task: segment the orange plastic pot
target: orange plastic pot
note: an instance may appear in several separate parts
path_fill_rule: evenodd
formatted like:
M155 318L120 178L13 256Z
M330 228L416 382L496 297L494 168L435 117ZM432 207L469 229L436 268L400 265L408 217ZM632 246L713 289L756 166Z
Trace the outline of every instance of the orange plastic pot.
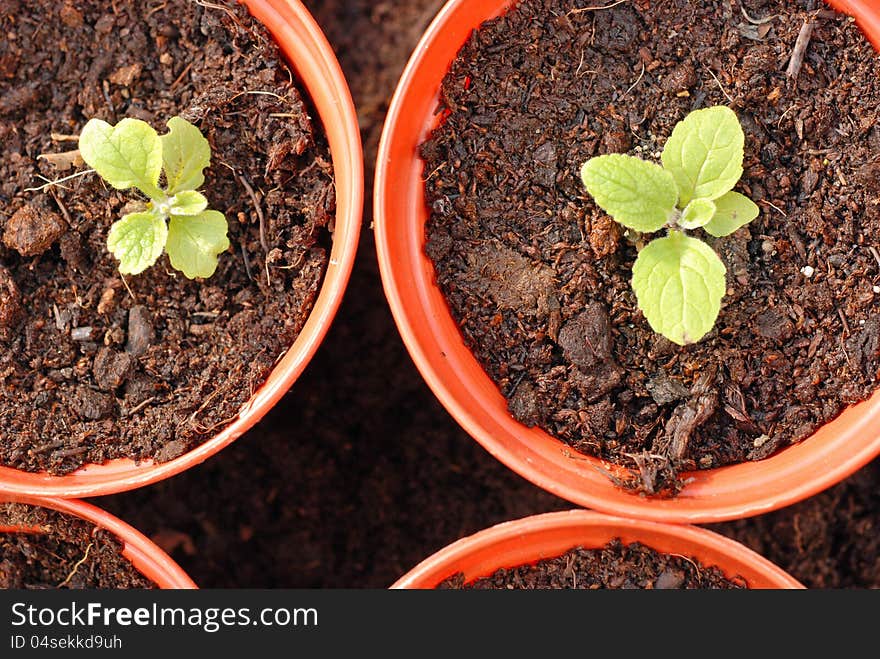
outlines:
M83 519L114 534L123 544L122 555L129 560L135 569L162 589L197 589L196 585L181 567L157 545L133 527L102 509L83 500L22 496L0 498L1 503L16 502L51 509ZM18 532L33 533L36 529L26 528L0 527L0 533Z
M436 113L441 82L461 46L481 23L503 13L514 0L450 0L427 29L402 75L389 110L380 143L374 189L375 231L378 257L384 289L400 333L419 371L440 401L465 430L501 462L535 484L578 505L608 513L676 523L708 523L767 513L811 496L849 476L880 454L880 393L847 411L809 438L764 460L685 474L689 483L675 499L648 498L625 491L612 483L606 473L622 475L621 468L574 452L570 447L541 430L522 425L510 416L503 396L465 344L440 288L435 285L433 265L424 252L425 224L428 215L423 188L423 163L416 150L440 120ZM880 48L880 0L837 0L834 4L854 16Z
M880 51L880 1L876 0L824 0L830 5L840 11L853 17L864 33L875 47Z
M432 589L449 577L462 572L466 583L478 578L489 576L499 569L533 564L543 559L557 557L576 547L592 549L601 547L618 537L624 543L639 542L661 553L675 554L696 560L706 567L717 566L728 579L742 577L750 589L805 589L802 584L776 565L740 543L703 528L689 525L678 525L616 517L585 510L573 510L536 515L497 525L455 542L423 561L392 585L390 589Z
M318 297L302 331L262 385L242 408L236 420L205 443L173 460L163 463L122 459L99 465L87 465L68 475L55 476L0 467L0 493L71 497L85 497L126 491L162 480L199 464L231 443L261 419L287 391L309 362L326 334L340 304L352 269L360 234L363 205L363 157L358 121L349 88L331 46L312 16L299 0L243 0L253 15L268 28L301 81L305 92L311 99L327 136L333 164L337 203L333 241L329 262Z

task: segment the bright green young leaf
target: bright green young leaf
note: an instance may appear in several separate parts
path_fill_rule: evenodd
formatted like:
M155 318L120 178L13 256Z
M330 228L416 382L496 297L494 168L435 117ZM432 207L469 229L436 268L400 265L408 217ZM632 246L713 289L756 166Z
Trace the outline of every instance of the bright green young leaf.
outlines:
M171 264L174 268L183 272L186 277L193 279L198 277L207 278L213 274L217 266L218 260L217 256L228 248L230 244L227 235L228 226L224 215L217 211L209 210L194 216L171 216L166 248Z
M162 165L162 146L157 133L149 124L137 119L125 118L114 127L99 119L90 119L81 132L79 139L79 149L82 159L114 188L122 190L135 187L152 199L164 197L158 186Z
M716 205L713 201L706 199L692 199L684 209L678 223L681 228L689 230L704 226L712 219L716 212Z
M628 228L645 233L657 231L667 222L678 200L678 192L673 177L660 166L634 157L621 154L611 154L592 158L583 165L581 174L584 185L599 207L612 216L614 220Z
M137 212L125 216L112 225L107 238L107 248L120 261L119 270L122 274L139 274L155 263L162 253L168 234L168 229L165 219L152 212Z
M712 220L703 227L705 231L714 236L719 237L727 236L753 220L759 215L759 207L747 197L739 193L732 191L720 197L715 202L717 209L716 213Z
M696 342L712 329L720 310L720 302L726 290L726 269L717 254L706 244L677 231L671 231L667 237L654 240L641 250L633 267L632 285L640 308L644 313L652 329L679 345Z
M208 202L204 195L194 190L190 190L180 192L171 199L169 205L170 209L168 214L180 216L189 216L201 214L208 207Z
M174 195L183 190L197 190L204 182L203 170L210 165L211 152L209 143L197 127L180 117L173 117L167 123L170 132L161 136L162 154L168 195Z
M672 174L678 186L681 204L685 205L695 198L714 200L732 189L743 173L744 135L737 116L729 107L715 106L692 112L676 125L662 152L663 167Z

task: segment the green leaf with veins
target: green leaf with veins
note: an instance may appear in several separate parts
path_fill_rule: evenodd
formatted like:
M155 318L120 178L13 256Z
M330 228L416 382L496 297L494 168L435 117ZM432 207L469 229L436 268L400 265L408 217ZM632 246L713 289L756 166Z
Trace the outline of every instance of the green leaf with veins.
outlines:
M228 248L230 244L227 235L227 223L223 214L217 211L209 210L194 216L171 216L166 249L173 267L183 272L185 276L191 279L199 277L208 278L215 272L218 262L217 256Z
M166 123L170 131L161 137L163 163L168 195L174 195L183 190L197 190L204 182L203 170L210 165L211 153L209 143L197 127L180 117L173 117Z
M634 157L621 154L611 154L591 158L582 166L581 174L584 185L599 207L609 214L618 222L627 228L646 233L656 231L663 227L670 218L678 200L678 192L673 177L660 166Z
M114 188L122 190L135 187L152 199L164 198L164 193L157 187L162 167L162 147L158 134L149 124L137 119L125 118L114 127L100 119L90 119L81 132L78 145L82 159Z
M681 204L685 205L695 198L714 200L732 189L743 173L744 134L736 115L731 109L724 106L715 106L692 112L676 125L663 150L661 158L664 168L672 174L678 186Z
M684 209L677 223L681 228L689 230L698 228L704 226L712 219L716 212L716 205L713 201L706 199L692 199Z
M127 215L113 224L109 232L107 242L108 249L119 261L119 271L123 274L138 274L154 264L161 255L168 235L168 228L164 218L153 212L135 212Z
M726 268L716 253L702 241L689 237L678 231L670 231L668 236L652 241L640 251L633 268L632 285L639 305L653 330L679 345L696 342L712 329L720 310L720 302L726 290Z
M703 226L704 230L710 234L717 237L727 236L755 219L759 213L759 207L747 197L739 193L731 191L715 200L716 212L710 222Z
M185 216L189 216L201 214L208 207L208 202L204 195L196 191L189 190L180 192L170 199L169 206L168 215Z

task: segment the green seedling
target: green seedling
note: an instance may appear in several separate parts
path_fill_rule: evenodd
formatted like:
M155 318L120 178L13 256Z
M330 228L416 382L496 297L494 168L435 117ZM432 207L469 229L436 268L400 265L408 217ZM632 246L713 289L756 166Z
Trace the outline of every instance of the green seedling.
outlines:
M79 136L79 148L82 159L112 187L121 190L136 188L149 199L142 210L125 215L111 226L107 240L107 248L119 261L119 271L124 274L139 274L155 263L165 250L172 266L190 279L210 277L216 270L219 255L229 247L227 222L222 212L208 209L207 198L197 190L204 182L203 170L210 165L211 153L208 142L196 126L179 117L168 120L169 133L161 136L148 124L140 120L125 117L115 127L99 119L89 119ZM164 172L164 188L160 186L160 177Z
M697 342L714 327L726 289L726 268L714 250L703 241L686 235L685 231L701 228L714 237L726 236L758 217L758 206L745 196L732 190L743 174L744 134L736 114L725 106L716 106L692 112L676 125L662 152L662 166L623 154L604 155L587 160L580 171L584 185L597 204L616 221L631 231L649 234L668 227L668 235L653 240L641 249L633 266L632 285L638 303L652 329L679 345Z

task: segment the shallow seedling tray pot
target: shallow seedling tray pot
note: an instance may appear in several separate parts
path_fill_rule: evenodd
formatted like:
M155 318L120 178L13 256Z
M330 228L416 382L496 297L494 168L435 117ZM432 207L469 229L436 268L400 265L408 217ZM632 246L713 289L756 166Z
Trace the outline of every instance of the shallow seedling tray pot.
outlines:
M333 50L321 29L300 0L242 0L274 37L316 110L327 137L332 158L337 204L331 254L318 297L303 329L262 385L242 408L234 421L206 442L175 459L162 463L121 459L98 465L86 465L68 475L58 476L0 467L0 494L86 497L122 492L150 484L177 474L203 462L239 437L261 419L288 390L305 368L325 336L340 304L352 270L360 233L363 207L363 157L358 121L348 85Z
M90 503L80 500L30 496L0 497L0 503L20 503L50 509L82 519L114 534L123 544L122 555L131 562L132 566L161 589L197 589L196 585L183 569L161 548L135 528L104 510ZM40 530L26 527L5 527L0 527L0 533L34 533Z
M616 517L585 510L571 510L536 515L494 526L452 543L423 561L393 584L390 589L432 589L451 576L462 573L465 583L490 575L499 569L533 564L541 560L556 557L575 547L590 549L599 548L618 537L624 544L638 542L661 553L674 554L697 560L705 567L717 566L728 579L743 578L750 589L805 589L802 584L776 565L740 543L703 528L689 525L679 525Z
M431 389L454 418L493 456L531 482L578 505L607 513L675 523L708 523L758 515L795 503L836 484L880 455L880 393L845 411L810 437L763 460L683 474L688 483L675 498L649 498L631 493L615 485L607 474L623 475L622 468L575 452L572 448L541 430L518 423L508 412L507 402L466 345L440 288L435 284L433 265L424 252L427 209L424 195L423 164L417 149L440 121L437 111L441 82L461 46L484 21L499 16L515 3L511 0L449 0L425 32L400 79L386 119L378 155L374 191L376 246L383 284L395 321L413 360ZM853 16L874 45L880 50L880 4L875 0L835 0L829 4Z

